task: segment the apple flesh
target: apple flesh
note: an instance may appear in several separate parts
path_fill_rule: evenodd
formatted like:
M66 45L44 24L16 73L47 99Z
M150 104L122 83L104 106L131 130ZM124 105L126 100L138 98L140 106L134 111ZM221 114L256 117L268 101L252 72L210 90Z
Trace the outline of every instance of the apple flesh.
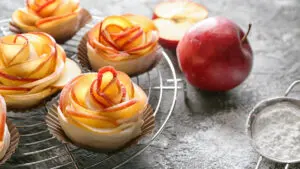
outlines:
M253 55L251 47L247 39L247 36L250 30L251 24L246 35L239 26L227 18L221 17L211 17L196 24L186 33L179 43L177 50L177 54L180 67L189 82L193 85L201 89L211 91L227 91L241 84L247 77L251 71L253 60Z
M201 5L194 2L188 1L166 1L168 2L163 2L157 5L154 11L153 17L154 23L158 29L160 33L160 37L159 41L161 45L167 48L172 49L176 49L179 41L183 36L186 31L196 23L206 18L208 14L207 9Z

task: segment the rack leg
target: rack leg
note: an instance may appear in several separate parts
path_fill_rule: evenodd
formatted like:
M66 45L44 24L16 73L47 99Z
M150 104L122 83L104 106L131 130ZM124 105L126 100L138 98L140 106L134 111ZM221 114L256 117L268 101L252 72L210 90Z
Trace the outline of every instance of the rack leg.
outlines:
M259 169L262 159L262 156L260 156L257 162L255 169Z

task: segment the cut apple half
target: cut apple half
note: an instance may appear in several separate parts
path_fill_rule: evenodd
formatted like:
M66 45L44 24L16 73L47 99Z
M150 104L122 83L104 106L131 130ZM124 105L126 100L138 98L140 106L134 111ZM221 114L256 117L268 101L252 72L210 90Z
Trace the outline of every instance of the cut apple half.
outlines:
M166 2L163 2L157 5L154 11L153 15L154 23L158 29L160 33L160 43L165 47L172 49L176 48L179 41L190 27L196 23L204 19L208 16L208 12L206 8L201 5L194 2L188 1L170 1Z
M70 59L66 59L64 70L60 77L58 81L57 81L53 84L52 85L53 87L62 88L71 80L81 74L81 70L79 66L72 60Z

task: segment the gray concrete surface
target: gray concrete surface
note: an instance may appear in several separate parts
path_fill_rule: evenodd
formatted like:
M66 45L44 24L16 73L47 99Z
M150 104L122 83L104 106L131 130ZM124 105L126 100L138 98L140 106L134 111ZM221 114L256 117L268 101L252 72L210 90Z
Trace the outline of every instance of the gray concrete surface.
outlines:
M265 0L261 1L253 0L197 0L209 9L209 16L221 15L229 18L239 24L242 28L246 29L249 22L253 23L253 28L249 38L251 44L254 52L255 61L252 73L246 81L240 86L233 90L226 93L211 93L201 92L190 86L188 92L192 108L188 108L185 103L183 97L183 93L179 92L178 100L172 117L163 133L158 140L154 142L152 146L142 154L121 168L150 169L169 169L173 168L178 169L253 169L258 158L258 155L251 146L249 141L245 133L245 123L248 113L257 102L263 99L275 96L282 95L288 85L298 78L300 74L300 26L300 0ZM86 0L82 0L81 4L94 13L101 15L119 14L129 12L151 16L152 9L158 0L104 0L98 1ZM10 17L12 12L18 7L23 6L23 0L0 0L0 11L1 17ZM261 169L280 169L285 167L283 165L277 164L264 160ZM291 165L295 169L300 168L300 165ZM300 95L295 91L294 96ZM181 77L181 73L177 74Z

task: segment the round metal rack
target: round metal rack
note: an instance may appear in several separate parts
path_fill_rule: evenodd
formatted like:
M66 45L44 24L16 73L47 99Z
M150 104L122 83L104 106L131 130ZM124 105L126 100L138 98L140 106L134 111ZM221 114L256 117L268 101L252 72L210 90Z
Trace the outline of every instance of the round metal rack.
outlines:
M97 153L67 144L63 144L56 140L49 132L46 124L44 120L47 111L46 107L54 103L51 100L46 101L38 107L28 110L9 110L8 116L17 126L20 133L20 142L16 152L6 164L0 167L1 168L49 168L53 169L64 168L89 169L96 168L117 168L123 165L143 152L158 136L163 130L173 111L175 105L177 94L178 87L178 83L183 80L177 79L174 67L168 55L164 51L162 52L163 58L155 68L148 72L132 78L138 84L147 92L150 103L154 110L155 116L155 128L153 134L143 138L139 143L135 145L115 153ZM91 23L80 30L73 38L62 45L66 52L68 57L78 61L76 53L78 44L82 37L93 25L99 21L100 17L94 17ZM0 20L1 36L12 34L9 30L9 19Z

